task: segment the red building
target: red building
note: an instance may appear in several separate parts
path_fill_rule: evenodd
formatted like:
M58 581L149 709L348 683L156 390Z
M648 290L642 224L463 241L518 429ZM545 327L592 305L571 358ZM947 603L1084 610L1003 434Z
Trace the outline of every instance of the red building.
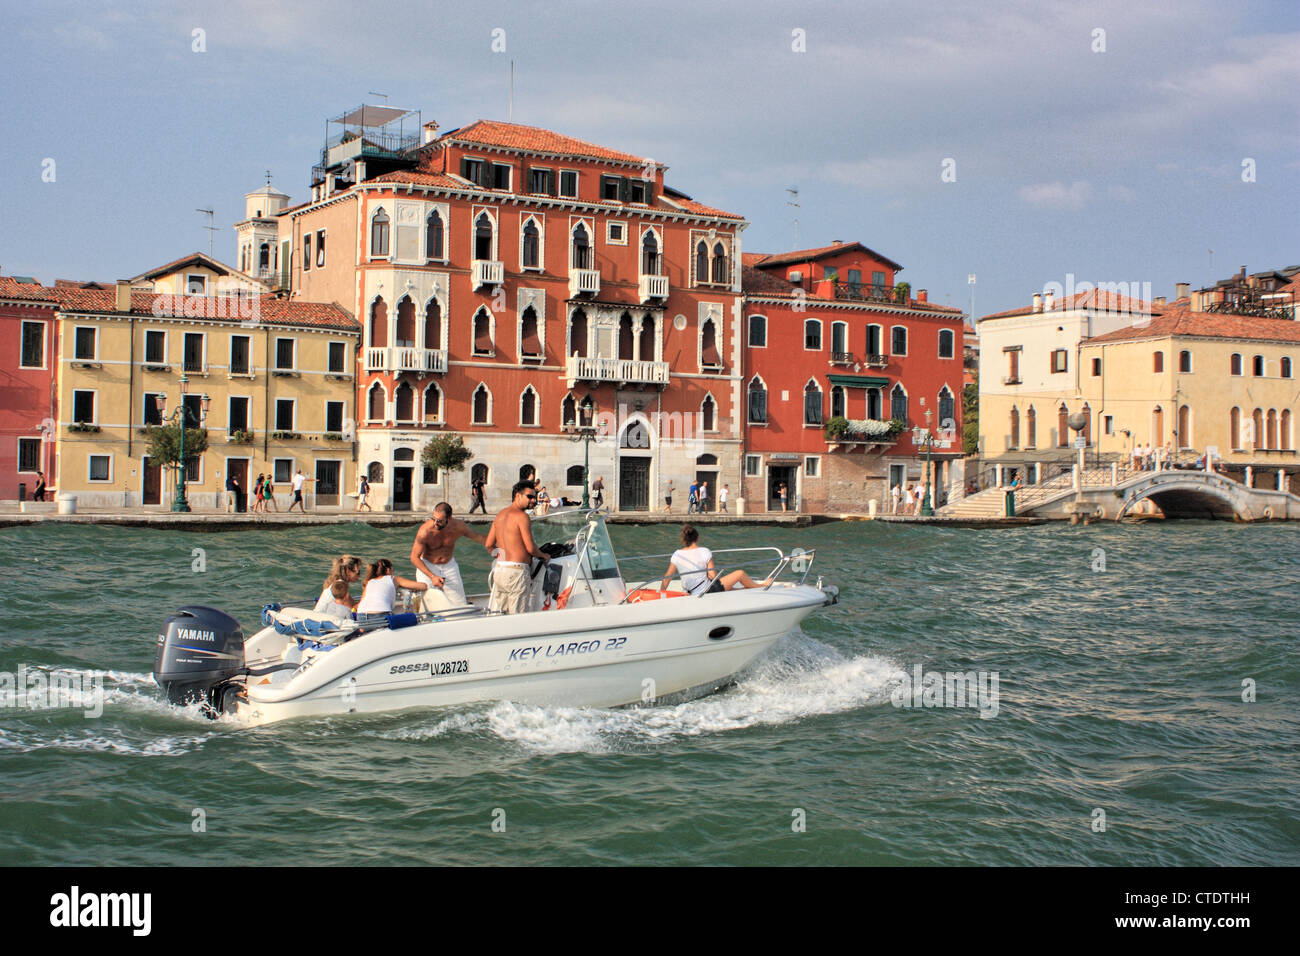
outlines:
M43 471L50 489L56 486L54 470L57 413L54 371L57 367L54 290L40 285L35 279L0 277L0 500L31 499L36 484L38 470Z
M747 511L780 510L778 486L787 484L789 507L807 512L866 512L873 498L887 513L892 485L922 483L926 449L915 440L912 428L930 428L934 434L932 478L940 503L949 482L960 479L950 464L961 460L961 396L963 384L962 311L929 303L923 289L913 297L907 284L895 282L900 265L858 243L835 243L830 246L774 255L744 254L746 416L743 493Z
M471 476L486 479L489 508L507 503L510 485L532 471L554 496L581 497L583 449L566 431L588 399L600 409L607 438L591 448L591 475L604 477L606 501L624 510L647 510L660 500L669 479L681 489L698 475L737 486L740 456L739 234L744 218L700 203L666 185L661 162L532 127L483 120L443 134L404 111L364 107L336 118L313 178L313 200L281 212L280 246L291 256L293 289L307 300L337 302L355 313L365 329L358 364L358 442L376 497L393 509L423 508L446 497L464 508ZM468 475L441 475L419 466L420 447L443 429L463 433L475 455Z

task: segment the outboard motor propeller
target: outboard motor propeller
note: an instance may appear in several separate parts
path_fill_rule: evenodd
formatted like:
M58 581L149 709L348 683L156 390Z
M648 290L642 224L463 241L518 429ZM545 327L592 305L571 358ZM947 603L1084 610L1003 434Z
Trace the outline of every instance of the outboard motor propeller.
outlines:
M165 621L159 637L154 673L155 680L164 690L171 704L203 703L211 716L221 711L225 701L224 684L245 673L244 636L239 621L222 611L206 606L186 606L179 609Z

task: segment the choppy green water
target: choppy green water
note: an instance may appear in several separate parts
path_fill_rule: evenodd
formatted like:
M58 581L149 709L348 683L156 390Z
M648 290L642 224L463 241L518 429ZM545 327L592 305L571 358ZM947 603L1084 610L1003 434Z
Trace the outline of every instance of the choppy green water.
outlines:
M208 603L228 609L250 627L266 599L316 594L330 555L343 550L404 564L414 529L378 530L363 526L199 534L99 527L0 530L0 672L102 672L107 700L98 720L70 707L31 710L21 698L0 710L0 864L448 863L1293 864L1300 862L1299 663L1300 527L1172 523L1145 527L1042 527L989 531L840 524L807 530L709 528L711 546L817 546L819 571L842 588L842 605L816 614L735 688L678 706L622 710L535 708L503 703L247 729L166 707L150 677L158 623L180 603ZM896 708L889 693L917 663L927 671L996 671L1000 679L997 716L981 720L977 709ZM612 528L623 553L670 551L675 528ZM467 554L468 579L481 580L486 564ZM207 572L191 571L194 547L205 549ZM1242 681L1256 681L1258 701L1242 702ZM194 810L203 810L207 832L193 833ZM1094 832L1095 810L1105 811L1106 832Z

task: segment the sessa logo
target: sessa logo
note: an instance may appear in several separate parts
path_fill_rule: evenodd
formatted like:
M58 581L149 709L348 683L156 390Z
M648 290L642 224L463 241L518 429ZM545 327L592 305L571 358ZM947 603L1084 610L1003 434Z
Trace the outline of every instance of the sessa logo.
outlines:
M55 927L131 927L135 936L149 936L151 929L151 893L81 893L78 886L74 885L69 893L59 893L51 896L50 924Z

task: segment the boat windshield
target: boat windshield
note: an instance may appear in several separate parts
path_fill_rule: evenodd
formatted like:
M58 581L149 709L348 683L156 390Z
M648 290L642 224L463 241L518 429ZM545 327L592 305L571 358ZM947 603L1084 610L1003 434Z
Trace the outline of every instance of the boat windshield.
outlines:
M612 545L603 517L598 513L575 509L556 512L534 518L534 538L539 542L572 542L576 553L581 554L586 548L586 562L593 579L606 579L619 578L620 574Z

